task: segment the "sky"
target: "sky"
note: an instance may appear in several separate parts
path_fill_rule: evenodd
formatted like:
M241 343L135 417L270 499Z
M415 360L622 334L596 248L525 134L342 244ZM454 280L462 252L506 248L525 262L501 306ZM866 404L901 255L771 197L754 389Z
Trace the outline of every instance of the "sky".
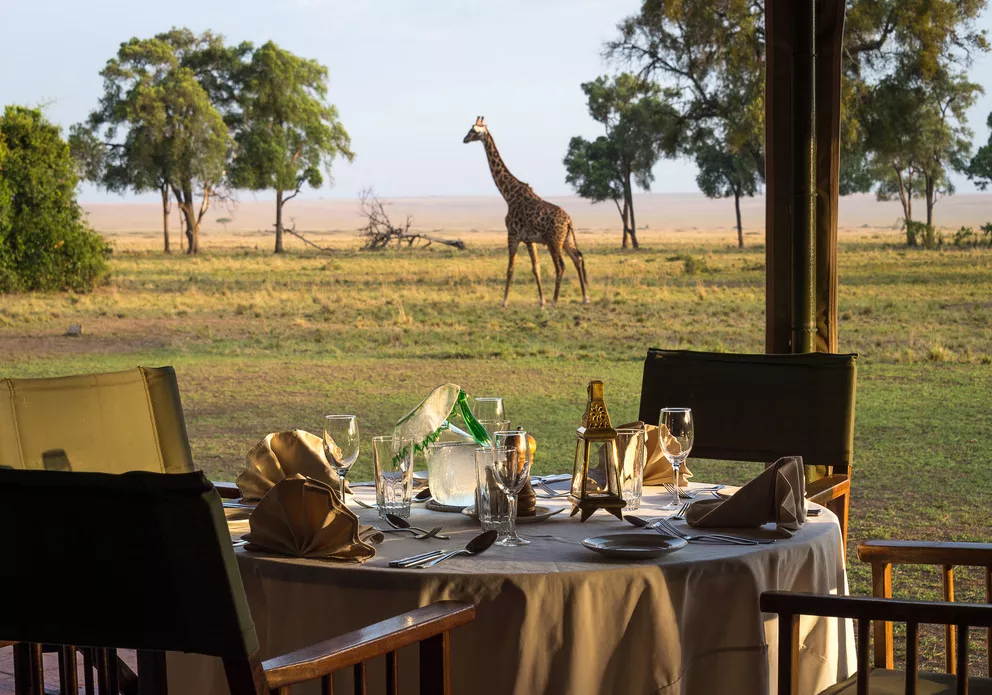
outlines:
M616 70L601 57L603 43L615 35L616 22L637 11L641 0L279 0L173 0L166 4L135 0L0 0L0 104L44 105L47 116L65 128L84 119L95 106L103 87L98 73L125 39L150 36L176 25L223 34L230 43L274 41L287 50L319 61L329 68L329 100L337 106L357 157L353 163L335 162L332 183L302 193L309 198L353 198L369 185L382 197L496 195L480 143L461 143L477 115L483 115L510 171L546 196L570 194L562 161L571 136L596 137L602 128L589 117L580 83ZM665 160L658 165L653 191L667 193L696 192L694 167L689 162ZM971 109L969 121L979 140L987 141L986 117L992 110L992 55L978 59L970 75L989 92ZM88 184L81 189L82 202L114 202L140 199L105 193ZM955 180L959 193L973 192L975 188L960 175ZM239 198L267 200L274 194L239 192ZM991 12L982 21L992 31Z

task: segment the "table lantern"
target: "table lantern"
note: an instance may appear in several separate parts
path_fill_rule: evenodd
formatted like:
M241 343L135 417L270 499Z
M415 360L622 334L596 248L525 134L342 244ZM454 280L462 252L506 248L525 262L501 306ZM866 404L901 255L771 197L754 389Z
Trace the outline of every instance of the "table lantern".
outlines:
M571 488L569 498L573 505L572 515L581 510L581 521L585 521L598 509L602 508L621 519L625 503L622 497L618 461L618 434L612 427L604 399L604 381L594 380L589 382L587 407L582 419L582 426L577 429L577 441Z

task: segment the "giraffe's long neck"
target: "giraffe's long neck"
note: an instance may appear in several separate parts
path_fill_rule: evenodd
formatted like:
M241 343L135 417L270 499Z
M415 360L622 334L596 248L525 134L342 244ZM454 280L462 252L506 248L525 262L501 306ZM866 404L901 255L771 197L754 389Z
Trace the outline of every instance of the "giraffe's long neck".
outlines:
M483 142L493 179L503 198L508 201L522 190L531 191L530 186L516 178L510 173L503 161L496 147L492 135L486 132Z

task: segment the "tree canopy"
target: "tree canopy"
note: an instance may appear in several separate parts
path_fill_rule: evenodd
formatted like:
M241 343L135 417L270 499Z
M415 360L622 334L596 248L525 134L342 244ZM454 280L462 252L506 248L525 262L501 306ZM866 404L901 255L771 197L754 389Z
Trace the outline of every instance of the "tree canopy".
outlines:
M564 162L567 171L566 180L579 195L595 202L614 200L622 219L624 231L622 246L626 248L629 240L637 249L636 226L632 191L634 183L648 191L653 180L653 167L662 155L675 153L677 115L673 107L663 100L658 86L628 73L624 73L612 78L600 77L581 86L587 97L589 114L604 127L605 134L590 142L581 137L572 137Z
M327 68L315 61L299 57L270 41L256 50L245 70L239 104L241 113L234 117L237 153L232 172L235 186L252 190L274 190L276 194L275 252L283 252L283 205L299 194L304 184L316 188L322 185L325 173L330 178L332 162L339 156L351 161L354 155L350 148L350 137L339 120L337 109L327 102Z
M875 188L880 195L889 195L896 175L890 150L898 148L901 165L911 158L918 169L918 196L927 197L929 218L936 198L949 191L947 172L960 168L968 137L963 110L978 90L963 74L975 55L988 50L987 37L978 22L988 0L848 0L845 26L842 141L842 194ZM640 76L655 80L681 115L680 152L702 163L714 164L713 150L751 160L744 169L755 171L759 185L764 168L764 70L765 48L764 2L727 2L723 0L643 0L640 11L619 24L619 37L607 44L606 54L622 65L636 67ZM925 151L913 155L905 149L911 143L891 141L905 137L897 123L906 120L926 126ZM892 107L895 99L903 104L903 110Z
M89 291L106 273L108 248L100 236L87 227L75 198L77 178L69 148L58 127L48 122L39 110L9 105L0 119L0 292L35 290L47 291L62 290Z
M214 197L221 193L231 151L231 139L221 111L229 112L237 96L237 81L242 57L252 47L247 43L228 49L220 36L207 32L199 36L187 29L173 29L149 39L134 38L122 44L116 56L103 68L104 94L85 125L74 128L72 138L73 149L84 175L112 191L162 191L165 247L169 251L168 232L169 195L174 196L185 222L189 253L199 250L199 226Z
M987 120L987 125L990 130L989 143L980 147L970 162L968 169L968 176L980 190L986 190L992 181L992 114L990 114Z

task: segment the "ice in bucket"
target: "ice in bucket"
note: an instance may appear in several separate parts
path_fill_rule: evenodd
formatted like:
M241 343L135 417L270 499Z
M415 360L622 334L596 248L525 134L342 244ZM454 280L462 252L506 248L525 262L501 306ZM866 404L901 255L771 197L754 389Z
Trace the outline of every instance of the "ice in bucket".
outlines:
M466 507L474 505L477 480L475 464L475 449L478 445L473 441L439 441L428 448L426 458L431 492L436 501L442 505Z

